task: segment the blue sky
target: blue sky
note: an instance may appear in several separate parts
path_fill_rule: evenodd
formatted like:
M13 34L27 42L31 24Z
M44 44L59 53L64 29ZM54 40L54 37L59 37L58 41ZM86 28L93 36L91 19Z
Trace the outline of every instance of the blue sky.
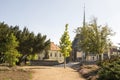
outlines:
M92 17L97 17L98 21L98 24L103 25L107 24L116 34L113 38L112 36L112 41L115 43L119 43L120 41L120 0L0 0L0 21L3 22L3 21L8 24L11 25L16 26L14 25L19 25L21 30L22 28L26 26L31 31L35 32L36 34L38 33L42 33L43 35L47 35L47 38L49 38L54 42L57 44L59 43L59 40L64 31L65 26L68 22L69 26L69 31L71 39L72 40L74 39L75 35L74 31L77 27L82 26L83 18L83 7L85 2L86 10L86 22L88 22L90 21Z

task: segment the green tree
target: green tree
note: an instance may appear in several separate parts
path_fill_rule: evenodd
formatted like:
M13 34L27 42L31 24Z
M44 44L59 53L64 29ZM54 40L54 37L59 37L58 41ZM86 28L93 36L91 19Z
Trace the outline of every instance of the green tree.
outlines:
M46 35L42 35L39 33L36 35L32 32L29 31L27 27L26 29L26 27L22 30L19 29L19 26L15 26L14 28L14 26L10 26L6 24L3 22L4 23L0 23L0 63L6 62L5 61L5 53L8 54L8 52L12 51L11 52L13 51L9 50L11 51L6 50L9 49L5 47L7 46L9 41L7 40L10 38L10 34L12 34L16 37L16 41L20 42L19 43L17 48L16 46L16 51L17 49L22 56L19 57L19 62L16 64L20 64L21 62L25 62L29 59L26 57L34 57L34 55L40 53L44 50L46 50L47 52L50 42L50 40L47 40L47 36ZM5 52L8 51L7 53Z
M88 55L89 55L91 47L91 43L89 37L90 39L89 35L90 37L90 27L88 27L87 23L86 25L77 29L78 32L79 30L79 34L77 36L79 39L78 47L85 53L85 60L86 60Z
M109 46L110 48L111 41L109 37L113 35L112 31L107 25L103 26L98 26L97 24L97 20L95 19L94 18L91 24L89 24L89 25L91 29L91 30L90 34L91 32L89 39L90 37L91 45L92 43L91 53L97 54L100 55L99 58L101 60L103 60L103 54L104 52L108 52Z
M71 43L69 34L68 29L68 24L65 25L65 30L60 40L60 43L61 53L63 53L64 59L64 68L66 68L66 58L70 56L70 53L72 49L71 48Z
M33 54L33 58L35 54L39 54L40 53L44 50L47 50L49 46L50 42L51 41L46 39L47 37L48 36L44 35L43 36L39 33L36 35L35 36L33 32L28 32L30 31L26 28L24 28L20 35L20 37L18 37L18 39L20 43L19 47L18 48L19 51L22 55L20 59L19 64L22 62L25 62L26 64L27 57L32 56Z
M9 32L9 28L8 25L3 22L1 23L0 24L0 63L6 62L5 61L5 56L4 54L6 50L5 46L6 48L6 35L8 35L10 31Z
M6 48L5 54L4 52L5 58L5 62L9 63L9 66L14 66L17 64L15 63L19 61L18 57L20 57L20 55L16 48L18 47L18 41L16 41L16 37L11 33L10 35L7 35L6 41L7 39L6 43L5 47L6 45L5 49Z
M109 38L109 36L113 35L112 34L112 31L106 26L99 26L97 25L97 21L98 20L94 19L93 18L92 23L87 24L84 26L79 28L77 31L79 35L78 38L79 36L79 45L78 45L81 50L85 53L85 57L87 60L87 56L90 54L96 54L101 55L105 52L108 51L109 45L111 42ZM101 58L102 60L102 57Z

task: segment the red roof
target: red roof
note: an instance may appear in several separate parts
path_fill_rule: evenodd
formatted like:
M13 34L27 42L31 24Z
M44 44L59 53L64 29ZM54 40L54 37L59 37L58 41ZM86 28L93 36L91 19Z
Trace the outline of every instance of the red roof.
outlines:
M53 43L55 42L51 42L50 45L50 50L59 51L61 49L56 45Z

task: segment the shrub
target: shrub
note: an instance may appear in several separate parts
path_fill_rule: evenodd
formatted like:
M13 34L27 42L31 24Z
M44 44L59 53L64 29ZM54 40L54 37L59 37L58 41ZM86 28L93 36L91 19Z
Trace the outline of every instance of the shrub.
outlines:
M99 75L99 79L97 80L120 80L120 59L116 59L114 60L106 61L102 63L101 64L101 68L98 73Z

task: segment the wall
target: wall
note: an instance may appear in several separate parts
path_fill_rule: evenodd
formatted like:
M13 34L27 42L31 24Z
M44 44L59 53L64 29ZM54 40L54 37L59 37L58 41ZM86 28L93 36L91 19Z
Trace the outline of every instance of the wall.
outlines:
M62 53L60 51L50 50L48 51L49 59L49 60L54 61L56 60L57 61L60 63L63 63L64 62L64 58ZM39 60L43 60L43 59L45 55L45 51L41 52L43 53L38 54L38 58Z
M61 64L57 61L53 61L45 60L34 60L30 61L31 66L51 66Z
M63 54L61 52L57 51L49 51L49 59L52 60L57 60L61 62L65 61L64 60Z

